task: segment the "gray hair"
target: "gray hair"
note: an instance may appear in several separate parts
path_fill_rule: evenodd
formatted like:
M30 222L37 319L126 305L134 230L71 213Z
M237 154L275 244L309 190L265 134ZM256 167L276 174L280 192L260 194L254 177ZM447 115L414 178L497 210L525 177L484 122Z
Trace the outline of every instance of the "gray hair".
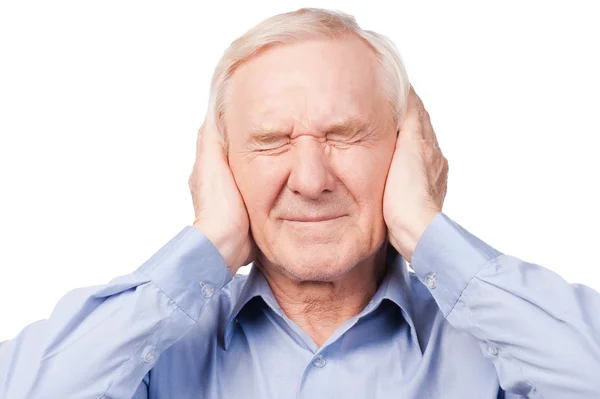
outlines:
M382 85L399 125L410 87L406 71L397 49L391 40L381 34L360 28L353 16L339 11L314 8L303 8L295 11L279 14L266 19L259 23L233 42L226 50L217 65L212 78L207 116L215 125L225 146L227 142L227 134L224 118L229 82L231 77L237 68L261 50L274 45L291 43L307 39L339 37L348 34L353 34L359 37L376 53L382 67Z

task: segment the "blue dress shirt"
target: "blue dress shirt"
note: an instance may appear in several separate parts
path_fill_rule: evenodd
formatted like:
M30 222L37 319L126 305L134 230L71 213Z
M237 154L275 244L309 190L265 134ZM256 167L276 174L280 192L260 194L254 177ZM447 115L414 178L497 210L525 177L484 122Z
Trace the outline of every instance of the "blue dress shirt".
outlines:
M28 325L13 339L0 344L0 399L43 398L59 399L104 398L198 399L203 398L434 398L457 399L537 398L584 399L600 398L600 295L589 287L569 283L548 269L499 252L464 229L441 212L431 221L414 251L410 273L405 260L390 247L388 254L388 272L374 297L362 312L344 323L321 347L282 312L261 272L253 267L249 275L232 276L219 252L197 228L188 225L133 273L113 279L109 284L73 290L60 299L50 318Z

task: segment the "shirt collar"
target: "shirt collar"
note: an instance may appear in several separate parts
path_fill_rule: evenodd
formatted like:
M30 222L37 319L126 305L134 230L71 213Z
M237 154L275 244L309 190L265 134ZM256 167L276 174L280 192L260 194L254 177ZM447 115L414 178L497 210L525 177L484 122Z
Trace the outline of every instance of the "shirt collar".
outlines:
M369 306L372 310L376 309L384 299L390 300L400 308L413 333L415 329L413 321L409 274L406 260L388 243L386 259L388 270ZM223 340L225 351L229 346L235 329L236 317L253 298L260 297L278 316L283 316L283 312L276 300L264 276L257 266L252 264L251 269L238 298L227 320L223 334Z
M373 306L373 310L377 308L383 300L388 300L397 305L400 309L406 321L409 325L414 339L416 339L416 332L414 320L414 310L412 301L413 295L410 282L410 277L408 269L408 263L396 250L391 244L388 244L386 258L386 262L388 266L388 270L380 286L372 300Z

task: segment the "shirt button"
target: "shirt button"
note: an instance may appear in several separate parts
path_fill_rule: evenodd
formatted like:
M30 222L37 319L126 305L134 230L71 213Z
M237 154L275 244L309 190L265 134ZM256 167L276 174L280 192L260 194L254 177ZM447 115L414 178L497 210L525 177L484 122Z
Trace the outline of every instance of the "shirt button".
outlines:
M488 353L493 356L496 356L498 353L498 349L492 346L488 346L487 349Z
M321 355L319 355L315 357L312 362L315 367L320 368L324 367L326 363L325 358Z
M213 295L214 291L213 286L207 283L201 282L200 281L201 291L202 295L207 298L211 297Z
M434 273L429 273L425 278L425 282L426 286L430 289L434 289L437 287L436 274Z
M156 357L155 351L151 348L146 348L144 351L143 357L143 361L148 364L151 363L152 363L155 361Z

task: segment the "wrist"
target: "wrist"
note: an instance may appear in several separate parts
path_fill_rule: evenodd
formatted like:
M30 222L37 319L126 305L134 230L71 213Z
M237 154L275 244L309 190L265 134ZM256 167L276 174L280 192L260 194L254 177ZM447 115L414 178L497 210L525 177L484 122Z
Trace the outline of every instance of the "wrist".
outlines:
M195 222L193 226L202 232L219 252L224 259L233 276L242 265L243 261L238 260L240 256L240 246L242 242L236 234L224 232L218 230L200 222Z
M389 229L389 240L392 245L403 257L408 263L412 263L412 256L421 237L431 222L440 212L438 211L428 212L421 217L410 223L397 223Z

